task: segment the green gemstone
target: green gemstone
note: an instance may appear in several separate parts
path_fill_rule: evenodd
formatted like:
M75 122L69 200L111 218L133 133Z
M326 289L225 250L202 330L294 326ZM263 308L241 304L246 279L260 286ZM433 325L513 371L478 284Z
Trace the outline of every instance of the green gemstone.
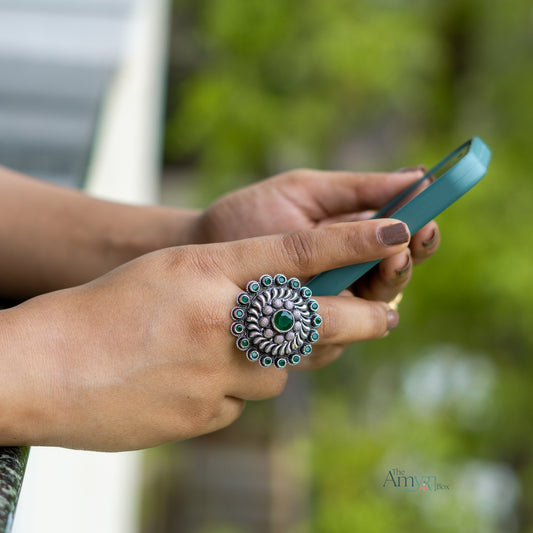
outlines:
M310 300L309 306L312 311L317 311L319 307L318 303L316 301L312 300L311 302Z
M293 289L298 289L300 287L300 283L298 279L292 278L294 279L290 280L290 284Z
M241 324L235 324L234 327L234 332L237 333L242 333L244 329L244 326Z
M302 349L302 353L305 355L309 355L312 351L312 347L309 345L305 345Z
M260 281L266 286L270 286L272 283L272 278L268 276L266 276Z
M320 326L322 322L322 318L318 315L316 315L313 319L313 325L316 327Z
M286 332L290 330L294 325L294 319L293 314L286 310L280 310L274 314L273 320L273 324L276 329L281 332Z
M249 346L249 342L248 339L244 338L239 340L239 347L242 348L247 348Z
M300 356L296 354L294 354L291 358L291 363L294 365L298 364L300 361Z
M248 295L244 294L241 294L239 297L239 303L243 304L247 304L250 300Z
M278 275L276 279L278 284L283 284L287 281L286 280L285 276L281 275Z
M309 298L312 294L312 292L309 288L305 287L302 290L302 294L305 298Z
M257 284L252 284L250 288L251 291L256 292L259 290L259 285Z
M258 359L259 358L259 354L256 350L250 349L247 354L249 359L253 361Z
M281 358L276 361L276 367L279 368L284 368L286 366L287 362L284 358Z
M233 318L238 319L242 318L244 316L244 312L242 309L236 308L235 307L232 314Z
M261 362L262 364L262 366L267 367L271 365L272 363L272 359L269 357L264 357Z
M319 336L319 335L316 331L311 333L310 338L311 342L316 342L318 340Z

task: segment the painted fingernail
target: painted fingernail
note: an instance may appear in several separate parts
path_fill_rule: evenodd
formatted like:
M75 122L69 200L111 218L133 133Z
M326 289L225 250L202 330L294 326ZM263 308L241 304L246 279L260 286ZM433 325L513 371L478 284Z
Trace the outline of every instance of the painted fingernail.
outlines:
M407 257L406 262L404 266L396 270L397 275L401 277L405 275L409 270L411 265L411 258L410 254L406 254Z
M430 247L435 243L437 235L437 231L438 230L434 229L431 237L425 241L423 241L422 245L426 248Z
M382 226L378 228L377 232L377 236L378 240L382 245L387 246L391 246L405 243L409 242L410 237L409 232L407 226L403 223L397 223L386 226Z
M397 328L399 324L399 313L393 309L389 309L387 312L387 326L388 330L391 330Z

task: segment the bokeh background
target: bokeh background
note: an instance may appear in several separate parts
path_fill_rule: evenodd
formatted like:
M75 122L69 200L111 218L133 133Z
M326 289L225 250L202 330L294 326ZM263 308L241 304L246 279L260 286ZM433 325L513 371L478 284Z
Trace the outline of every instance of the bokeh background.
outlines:
M401 327L384 340L352 346L340 361L312 375L294 374L283 396L276 401L249 403L242 419L229 428L210 436L152 450L147 454L141 518L144 532L244 533L249 532L385 533L397 532L533 532L533 306L532 243L533 7L529 0L484 1L480 0L326 0L288 1L284 0L176 0L173 12L166 129L164 201L173 205L206 206L223 192L296 167L361 170L389 170L421 163L431 166L469 137L479 134L494 151L488 175L473 191L439 217L443 241L438 254L417 270L401 304ZM427 477L429 490L408 490L389 481L397 475Z

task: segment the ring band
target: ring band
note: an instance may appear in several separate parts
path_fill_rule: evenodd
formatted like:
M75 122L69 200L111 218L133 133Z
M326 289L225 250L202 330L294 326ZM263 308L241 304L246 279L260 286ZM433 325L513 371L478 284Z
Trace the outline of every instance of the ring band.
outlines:
M253 280L248 283L245 292L241 292L237 297L237 306L232 309L231 314L233 321L230 332L237 337L237 347L245 352L249 361L258 361L262 367L274 366L280 368L298 364L302 357L308 356L312 350L312 344L318 340L319 336L317 329L323 321L318 313L318 302L312 298L312 290L302 285L297 278L288 278L282 274L272 276L264 274L258 281Z
M399 292L394 299L389 302L388 303L389 308L394 309L392 310L397 311L400 303L402 300L403 296L403 292Z

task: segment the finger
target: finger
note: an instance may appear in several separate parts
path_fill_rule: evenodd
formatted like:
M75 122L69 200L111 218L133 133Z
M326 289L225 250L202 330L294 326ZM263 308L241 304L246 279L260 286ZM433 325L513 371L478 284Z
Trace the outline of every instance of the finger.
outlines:
M410 246L414 264L418 264L426 260L437 251L440 243L440 235L438 227L435 221L431 221L422 228L412 237Z
M404 223L391 219L382 219L331 225L327 227L243 240L217 245L201 247L207 259L213 261L213 255L218 255L219 268L223 269L228 277L242 287L262 274L280 272L288 276L306 278L327 270L356 263L365 262L391 256L406 249L410 238L408 228Z
M373 300L387 302L392 301L406 286L411 278L413 261L409 249L401 253L383 260L373 269L354 284L352 291L355 295L368 300Z
M359 221L368 220L374 216L376 212L375 210L368 210L366 211L351 213L343 214L328 218L318 221L316 228L330 225L338 223Z
M315 170L295 171L292 175L292 179L286 182L291 188L293 194L301 187L301 197L310 197L316 200L316 208L320 209L319 213L312 214L317 220L351 212L372 209L379 209L407 187L423 176L423 170L417 167L399 172L385 173L358 173L338 171L319 171Z
M205 434L219 430L231 424L241 415L245 405L245 401L239 398L230 396L226 396L222 401L218 412L216 416L212 417L204 427L201 434ZM194 436L199 435L196 432Z
M230 382L227 389L229 395L248 400L262 400L278 396L283 390L285 386L288 374L286 369L279 369L273 366L265 368L256 363L251 363L241 351L236 350L234 361L230 370L231 374Z
M330 345L324 346L316 346L310 356L302 358L299 364L290 370L302 371L317 370L334 362L340 357L346 348L346 345Z
M317 345L328 344L344 345L367 340L377 339L383 337L391 330L397 327L399 322L399 316L397 312L389 308L385 303L344 296L328 296L316 298L320 305L319 312L322 318L322 324L319 331L320 335Z

